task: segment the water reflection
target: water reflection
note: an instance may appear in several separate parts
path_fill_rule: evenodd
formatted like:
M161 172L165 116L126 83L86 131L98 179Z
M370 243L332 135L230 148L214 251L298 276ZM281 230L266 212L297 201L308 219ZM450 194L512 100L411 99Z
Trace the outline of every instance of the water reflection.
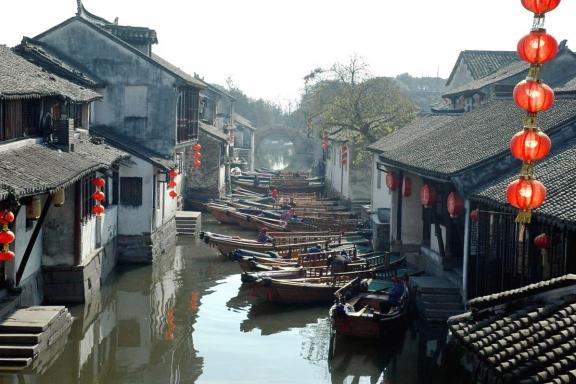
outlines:
M18 374L0 375L0 383L66 384L129 383L295 383L387 383L402 384L435 382L429 372L437 359L436 350L440 346L446 333L430 333L421 338L411 331L380 343L341 339L333 346L334 358L329 361L330 329L326 307L281 307L256 300L240 282L240 270L237 265L218 256L217 252L204 244L184 241L172 252L166 254L151 266L120 268L118 272L89 303L72 309L75 319L66 344L54 349L51 357L38 360L43 363L35 369ZM250 232L240 231L236 227L218 226L217 231L251 236ZM216 229L214 221L208 219L202 224L207 231Z
M294 159L295 153L295 147L293 142L279 134L271 134L263 139L259 144L257 154L259 164L266 168L274 170L282 170L288 167Z

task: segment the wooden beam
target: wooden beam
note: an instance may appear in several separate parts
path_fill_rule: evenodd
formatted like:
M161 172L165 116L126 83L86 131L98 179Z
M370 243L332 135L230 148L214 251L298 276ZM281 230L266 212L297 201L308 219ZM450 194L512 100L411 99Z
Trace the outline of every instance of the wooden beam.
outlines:
M53 195L49 194L43 208L39 219L35 226L32 234L30 238L22 259L17 271L16 276L16 286L18 286L21 280L32 251L34 247L39 234L42 228L52 202Z

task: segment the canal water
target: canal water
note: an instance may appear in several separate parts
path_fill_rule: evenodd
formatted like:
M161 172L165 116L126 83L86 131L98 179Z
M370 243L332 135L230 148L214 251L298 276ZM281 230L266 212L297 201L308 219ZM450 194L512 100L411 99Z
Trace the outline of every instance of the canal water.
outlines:
M239 266L217 254L217 250L198 240L179 240L176 249L160 258L152 266L122 267L106 282L99 294L88 303L71 309L75 318L72 329L65 344L55 346L48 355L43 355L25 372L0 375L0 383L70 384L75 383L97 384L136 383L300 383L379 383L402 384L442 382L435 379L432 368L438 360L438 351L445 337L444 331L420 333L411 326L394 337L377 343L372 342L336 339L334 359L328 359L329 337L328 306L284 307L258 302L241 283ZM220 225L208 215L204 215L202 229L251 237L256 235L233 226Z

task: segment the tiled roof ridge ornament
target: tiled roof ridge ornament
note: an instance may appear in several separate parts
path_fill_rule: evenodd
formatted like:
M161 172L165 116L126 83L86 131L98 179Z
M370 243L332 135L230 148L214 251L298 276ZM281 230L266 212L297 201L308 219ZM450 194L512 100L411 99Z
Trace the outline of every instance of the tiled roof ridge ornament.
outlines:
M532 210L542 204L546 197L546 189L542 183L535 179L534 172L534 163L547 156L551 148L550 138L537 128L537 114L550 108L554 101L554 91L540 79L542 65L553 58L558 52L558 44L554 37L546 33L544 26L545 14L559 6L560 0L521 0L523 6L534 13L534 20L530 33L522 38L517 45L517 51L520 58L529 63L530 67L527 78L516 85L513 92L513 97L516 104L527 112L526 116L523 120L524 129L513 136L510 143L511 151L513 156L523 161L523 165L518 179L509 184L506 194L509 203L520 210L515 221L522 224L530 223Z

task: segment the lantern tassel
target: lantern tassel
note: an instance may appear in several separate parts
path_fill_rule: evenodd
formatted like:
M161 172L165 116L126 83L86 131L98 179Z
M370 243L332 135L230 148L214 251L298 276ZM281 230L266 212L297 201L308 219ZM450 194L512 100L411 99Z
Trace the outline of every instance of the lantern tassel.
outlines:
M518 214L515 221L518 223L529 224L530 224L531 220L532 213L531 210L521 210Z

